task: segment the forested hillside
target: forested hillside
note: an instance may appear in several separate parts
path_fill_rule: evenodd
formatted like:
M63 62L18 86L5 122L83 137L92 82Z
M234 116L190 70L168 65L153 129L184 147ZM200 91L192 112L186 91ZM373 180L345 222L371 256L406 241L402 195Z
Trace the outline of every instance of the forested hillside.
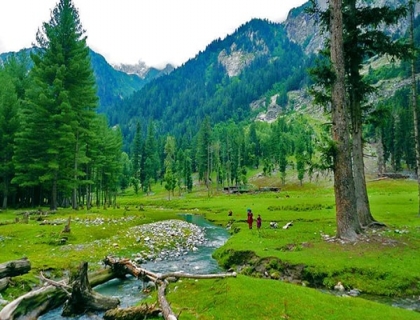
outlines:
M97 112L106 114L110 112L109 109L114 109L116 104L136 91L140 90L143 86L152 80L170 72L171 68L165 68L164 70L160 70L153 68L148 68L142 78L136 74L129 74L117 70L110 65L101 54L97 53L92 50L89 51L92 66L97 84L97 93L99 98L99 102ZM0 61L6 62L8 58L16 55L21 56L26 56L28 63L27 65L28 69L32 68L32 62L29 57L33 49L23 49L16 53L12 52L0 54Z
M87 86L76 76L70 56L63 61L62 54L47 46L40 51L5 59L0 68L0 87L1 191L4 208L10 200L13 205L50 204L54 195L62 205L92 202L94 197L97 204L112 203L118 191L133 187L135 191L151 192L155 183L164 183L170 194L176 190L192 191L194 178L208 186L248 188L249 170L261 170L262 176L279 175L281 184L286 184L290 176L303 183L304 179L312 179L313 175L330 169L334 153L334 146L330 139L329 104L325 104L314 113L312 97L308 93L313 83L311 71L320 62L317 52L308 52L308 46L317 42L315 38L322 39L316 20L308 20L307 4L292 11L286 23L280 24L258 19L250 20L224 39L218 39L209 44L206 49L169 74L162 74L155 70L149 70L149 78L142 79L113 69L102 56L86 49L83 63ZM364 141L375 147L374 151L384 165L383 170L412 170L415 166L413 115L408 102L410 62L367 54L360 64L363 81L377 89L370 97L363 98L362 129ZM390 33L403 43L407 35L399 26L398 31ZM417 18L415 22L415 45L420 43ZM271 119L256 116L272 111ZM74 48L73 56L80 57ZM63 39L62 47L69 46ZM90 97L85 103L84 94ZM142 87L129 96L138 87Z
M255 19L238 28L232 35L214 41L203 51L167 76L161 77L148 84L130 98L123 101L107 113L111 124L120 124L126 141L131 141L137 121L141 123L143 129L151 119L154 123L158 134L171 134L178 138L185 136L189 139L198 132L197 123L201 123L206 115L213 124L230 120L237 122L250 119L257 114L251 110L250 104L259 99L277 95L277 104L284 107L287 103L287 92L304 87L308 82L307 68L311 63L311 58L304 54L300 46L290 40L281 24Z

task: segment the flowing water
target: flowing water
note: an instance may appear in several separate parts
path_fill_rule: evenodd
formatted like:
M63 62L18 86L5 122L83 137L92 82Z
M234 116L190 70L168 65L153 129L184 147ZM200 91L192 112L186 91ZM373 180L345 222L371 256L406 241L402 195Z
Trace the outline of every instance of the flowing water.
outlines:
M187 221L205 229L207 242L202 246L198 247L198 250L192 251L180 258L169 260L165 260L143 263L141 267L156 273L161 273L181 271L186 273L203 274L223 272L216 262L212 257L212 254L215 249L222 246L227 240L229 235L225 228L213 225L199 215L186 214L182 217ZM123 280L114 279L93 289L103 295L113 296L120 299L122 308L133 306L141 300L148 296L142 292L143 285L142 281L130 276ZM69 319L88 320L102 318L103 313L91 316L85 315L79 317L69 318L61 317L62 308L60 307L49 312L38 319L42 320Z
M183 216L186 221L193 223L205 229L207 241L204 245L199 247L197 251L192 251L180 258L170 260L166 260L144 263L142 267L151 271L160 273L180 271L188 273L202 274L222 272L217 263L212 257L212 254L215 249L222 246L227 240L229 235L225 228L219 227L211 224L201 216L188 214ZM114 279L102 285L95 287L95 291L105 295L117 297L121 300L121 307L128 307L134 305L148 296L142 292L143 284L141 281L129 276L124 280ZM402 308L420 312L420 297L406 298L401 298L379 297L362 294L359 298L370 300ZM40 320L67 319L89 320L102 318L103 313L93 316L85 315L73 318L67 318L61 317L62 308L53 310L39 318ZM325 290L320 290L321 292L337 295L337 292Z

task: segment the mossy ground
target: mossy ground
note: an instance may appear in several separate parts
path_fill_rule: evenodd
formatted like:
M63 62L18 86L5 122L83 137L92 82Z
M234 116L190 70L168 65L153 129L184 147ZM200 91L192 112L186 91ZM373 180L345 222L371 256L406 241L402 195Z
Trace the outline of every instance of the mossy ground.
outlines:
M304 266L305 283L331 288L340 280L346 288L357 288L367 293L395 296L420 295L420 254L420 219L418 215L417 182L408 180L384 180L368 182L368 188L373 217L388 227L369 232L357 243L325 242L325 235L335 236L335 210L333 189L329 180L321 180L301 186L295 182L282 187L280 192L257 192L246 194L225 194L221 190L198 188L191 194L173 195L169 201L167 192L157 186L154 194L148 196L128 191L118 197L118 208L96 208L89 210L60 209L55 213L42 218L51 221L67 220L71 216L71 231L64 245L61 241L64 225L40 225L37 215L31 215L28 224L14 222L26 210L8 210L0 212L0 263L27 256L32 264L32 270L29 274L12 279L15 284L2 293L4 299L10 299L38 284L37 276L42 269L53 276L61 277L69 268L79 265L80 261L88 261L91 269L102 268L101 259L110 254L122 257L128 257L142 249L142 243L136 242L129 234L131 226L179 217L178 214L187 212L201 214L218 225L231 224L232 235L226 244L214 253L222 266L234 267L237 262L232 257L232 253L248 252L257 260L264 260L267 265L265 269L274 274L280 269L281 263ZM409 319L420 318L418 313L369 302L359 298L340 298L323 294L313 289L279 281L260 278L254 264L243 272L252 276L241 275L237 279L188 281L171 285L169 299L184 319L376 319ZM249 230L246 221L246 208L252 208L254 214L261 214L263 221L262 230ZM255 187L273 185L274 178L251 181ZM280 229L270 229L269 221L277 222ZM293 226L285 230L280 227L293 220ZM233 210L233 216L228 216L228 210ZM103 223L95 224L98 219L103 219Z

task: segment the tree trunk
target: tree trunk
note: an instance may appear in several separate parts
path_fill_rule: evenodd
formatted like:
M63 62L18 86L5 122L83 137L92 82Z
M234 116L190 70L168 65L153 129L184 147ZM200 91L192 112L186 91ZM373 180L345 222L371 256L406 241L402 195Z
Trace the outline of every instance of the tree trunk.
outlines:
M66 301L61 315L67 317L83 314L89 311L101 311L116 308L120 303L118 298L104 296L92 290L88 278L88 262L83 262L80 266L78 272L72 277L71 282L72 286L71 297Z
M65 292L53 286L46 286L39 289L31 291L19 297L8 304L0 311L0 319L9 320L19 319L34 320L47 311L53 309L62 305L66 298Z
M362 135L362 131L360 127L356 125L353 125L353 169L355 188L356 204L359 221L362 227L365 227L376 221L371 214L366 184L364 166L363 154Z
M11 277L17 276L20 275L27 273L31 270L31 265L30 261L26 258L21 258L23 259L10 261L2 264L0 264L0 278Z
M411 95L413 115L414 127L415 144L416 160L416 167L418 190L418 214L420 217L420 148L419 133L418 126L419 128L418 115L416 79L416 72L415 68L416 58L415 53L416 51L414 39L414 1L410 0L409 4L410 6L410 39L412 50L412 54L414 55L411 59Z
M52 182L51 200L50 207L51 210L57 210L57 173L58 172L54 173L54 178Z
M2 208L3 210L7 209L8 198L8 194L9 186L7 174L5 178L4 176L3 187L3 197Z
M176 316L173 312L167 300L165 295L167 283L167 281L163 280L164 281L159 281L158 298L159 303L161 307L164 319L167 320L177 320Z
M343 40L342 0L333 0L329 3L331 11L330 25L331 35L331 60L334 72L336 77L332 87L332 116L333 120L332 129L332 137L335 144L334 167L334 185L336 209L337 237L348 240L353 241L357 239L357 235L361 230L357 215L354 183L352 170L351 151L351 146L349 134L348 112L346 104L345 93L345 72Z
M57 287L52 285L48 285L31 291L19 297L5 306L0 312L0 319L14 320L15 319L36 319L43 314L62 305L66 301L67 295L64 291ZM91 285L94 286L104 283L116 277L114 273L111 270L107 269L89 275Z

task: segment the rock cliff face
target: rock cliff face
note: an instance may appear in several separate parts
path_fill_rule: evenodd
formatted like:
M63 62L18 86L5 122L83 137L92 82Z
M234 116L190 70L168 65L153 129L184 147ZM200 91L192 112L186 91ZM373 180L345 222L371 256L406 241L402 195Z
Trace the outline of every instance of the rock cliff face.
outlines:
M288 37L293 41L300 45L304 50L308 54L312 53L317 52L322 48L325 37L322 33L317 22L316 17L312 16L304 11L304 10L312 5L308 2L298 8L292 9L289 14L284 24ZM321 0L324 2L327 0Z
M247 53L243 51L237 49L234 43L231 47L229 55L226 50L222 50L219 54L218 58L218 62L224 66L229 77L237 76L243 69L251 63L255 56L254 54Z
M326 35L322 34L317 22L317 18L305 12L305 9L311 6L310 1L301 6L290 11L286 20L284 23L289 38L303 47L305 52L309 54L311 53L318 52L322 47ZM368 1L364 0L363 5L379 7L387 6L394 7L401 5L406 4L406 0L374 0ZM408 20L406 19L395 25L387 28L387 32L388 32L396 37L402 36L406 31L408 27ZM317 4L321 10L327 9L328 5L327 0L317 0ZM420 12L420 3L416 3L415 15L417 16ZM360 0L358 7L362 5Z
M310 8L311 4L309 1L298 8L295 8L290 11L286 20L283 24L290 40L300 45L307 54L317 53L323 46L326 35L321 32L317 19L306 12L306 8ZM266 99L256 100L250 104L251 109L255 109L266 110L259 113L256 120L260 121L273 122L282 113L282 108L275 103L277 96L272 96L268 104ZM321 111L317 107L312 105L312 97L308 95L306 87L300 90L288 93L289 103L284 108L288 109L292 108L296 110L303 108L312 110L314 114ZM406 3L406 0L372 0L368 4L369 0L363 0L364 5L381 7L386 6L395 7ZM398 81L398 85L390 80L382 84L378 89L383 95L388 96L392 95L396 90L406 83L403 81ZM397 38L404 35L409 25L408 18L394 26L388 27L386 31ZM322 10L326 10L328 6L328 0L317 0L318 7ZM415 13L416 17L420 12L420 3L416 3ZM362 4L358 3L359 7Z

